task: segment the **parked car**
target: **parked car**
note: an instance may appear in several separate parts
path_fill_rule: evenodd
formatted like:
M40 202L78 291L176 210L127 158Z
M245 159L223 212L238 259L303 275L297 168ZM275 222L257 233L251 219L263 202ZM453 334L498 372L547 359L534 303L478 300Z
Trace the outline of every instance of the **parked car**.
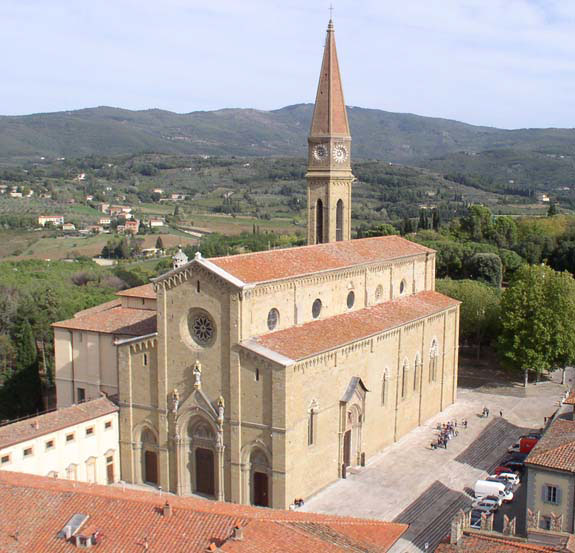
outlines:
M516 442L516 443L509 447L507 451L509 452L507 453L516 453L520 452L521 446L520 447L520 442Z
M539 440L539 438L534 436L527 436L529 437L524 437L520 439L519 444L520 445L519 452L523 454L528 454L535 446Z
M497 500L482 498L484 499L477 500L472 504L472 508L480 511L489 513L494 512L497 510L499 506Z
M497 468L495 472L498 473L497 469L503 469L498 472L517 472L522 473L524 469L524 460L518 460L511 458L501 461L501 466Z
M523 435L521 435L519 439L528 438L533 438L540 439L542 435L542 432L537 431L533 431Z
M513 472L508 472L502 471L504 472L501 472L497 475L499 478L503 478L510 482L513 485L517 485L520 483L520 479L519 475Z
M481 518L484 511L482 511L478 509L472 509L470 516L470 527L474 529L481 529Z
M513 491L513 483L508 480L509 479L502 478L496 475L492 475L485 478L485 480L489 481L498 482L504 484L506 491Z
M506 485L503 483L484 480L479 480L475 483L474 490L474 494L477 499L481 499L487 496L492 496L494 495L500 497L502 501L511 501L513 498L513 493L506 489Z

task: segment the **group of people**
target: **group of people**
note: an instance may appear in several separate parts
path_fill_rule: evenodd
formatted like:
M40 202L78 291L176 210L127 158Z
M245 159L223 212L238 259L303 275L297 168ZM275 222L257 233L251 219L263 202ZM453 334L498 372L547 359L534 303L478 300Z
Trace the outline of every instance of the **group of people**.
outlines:
M431 442L431 449L436 449L441 447L447 450L447 444L450 439L458 435L458 425L456 420L442 424L438 422L437 428L439 435L436 441ZM460 427L467 428L467 419L462 419Z

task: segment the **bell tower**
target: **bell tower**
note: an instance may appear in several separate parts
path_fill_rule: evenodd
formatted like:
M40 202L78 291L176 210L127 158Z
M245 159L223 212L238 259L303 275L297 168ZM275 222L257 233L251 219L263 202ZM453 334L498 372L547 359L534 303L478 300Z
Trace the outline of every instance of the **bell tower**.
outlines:
M354 177L351 171L351 140L337 56L333 23L330 18L328 26L321 70L308 144L307 198L308 206L308 245L345 240L349 240L351 236L351 190Z

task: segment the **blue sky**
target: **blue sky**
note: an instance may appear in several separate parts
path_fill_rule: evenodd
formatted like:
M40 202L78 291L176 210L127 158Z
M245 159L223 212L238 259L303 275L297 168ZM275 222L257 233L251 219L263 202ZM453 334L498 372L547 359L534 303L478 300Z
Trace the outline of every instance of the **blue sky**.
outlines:
M0 114L10 115L55 111L105 105L134 109L161 108L181 113L230 107L269 109L314 100L328 15L329 0L94 0L0 0ZM508 128L529 127L575 127L575 0L335 0L334 22L346 101L350 105L456 119L470 123Z

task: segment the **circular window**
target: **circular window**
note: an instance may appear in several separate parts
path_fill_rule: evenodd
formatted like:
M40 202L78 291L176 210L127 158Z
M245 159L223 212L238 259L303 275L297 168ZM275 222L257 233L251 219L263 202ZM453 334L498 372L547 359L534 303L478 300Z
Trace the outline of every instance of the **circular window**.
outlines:
M383 287L380 283L380 285L378 285L375 291L375 297L377 301L381 300L381 299L383 295Z
M355 295L353 291L350 291L347 296L347 306L350 310L353 306L355 301Z
M200 311L191 311L188 321L189 330L192 338L199 345L204 346L208 345L213 341L215 334L215 324L210 316L206 312Z
M322 303L320 299L316 299L313 303L312 308L312 314L313 318L318 318L321 312L322 304Z
M402 280L400 284L400 294L403 294L405 292L406 284L405 280Z
M268 313L267 322L268 329L271 330L275 329L279 321L279 312L276 308L272 308Z

